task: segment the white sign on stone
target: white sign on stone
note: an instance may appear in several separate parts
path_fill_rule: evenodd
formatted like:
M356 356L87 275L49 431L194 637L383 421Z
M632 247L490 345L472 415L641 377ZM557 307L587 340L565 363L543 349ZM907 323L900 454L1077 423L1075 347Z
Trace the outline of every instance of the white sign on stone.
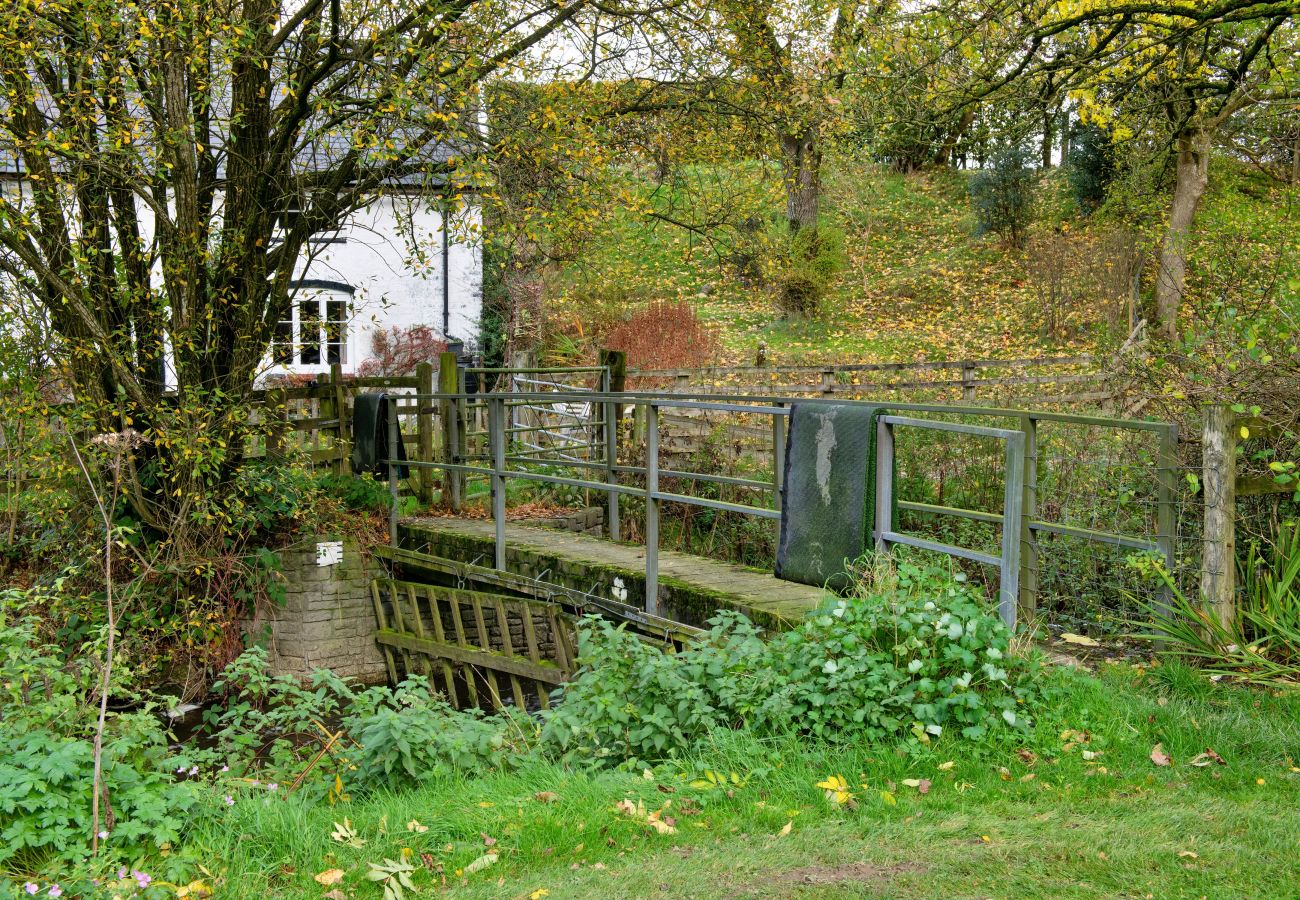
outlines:
M316 546L316 555L317 565L323 567L339 564L343 558L343 541L328 541L326 542L318 542Z

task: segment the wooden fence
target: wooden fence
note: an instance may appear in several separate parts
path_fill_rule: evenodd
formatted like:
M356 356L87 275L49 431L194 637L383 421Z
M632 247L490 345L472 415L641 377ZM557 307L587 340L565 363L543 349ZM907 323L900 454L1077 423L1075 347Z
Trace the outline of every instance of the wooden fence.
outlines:
M1046 405L1101 404L1109 401L1112 395L1093 355L996 360L992 359L794 366L740 366L650 370L630 368L627 373L629 389L650 388L680 392L704 389L714 393L747 393L774 396L868 397L902 399L899 394L923 402L996 402L1000 405L1037 408Z

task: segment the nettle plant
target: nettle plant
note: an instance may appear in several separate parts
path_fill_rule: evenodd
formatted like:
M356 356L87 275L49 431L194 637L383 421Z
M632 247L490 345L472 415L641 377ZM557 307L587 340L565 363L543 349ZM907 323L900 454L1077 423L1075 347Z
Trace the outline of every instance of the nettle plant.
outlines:
M946 570L901 564L884 578L861 578L853 595L834 599L795 628L764 641L756 627L738 613L720 613L703 639L679 653L664 653L605 621L586 619L579 645L580 672L563 690L563 701L546 714L543 741L565 756L615 761L665 759L686 752L713 728L748 728L758 733L801 733L832 741L902 739L917 747L954 732L971 741L1030 728L1032 710L1043 700L1036 659L1012 655L1011 636L982 592Z

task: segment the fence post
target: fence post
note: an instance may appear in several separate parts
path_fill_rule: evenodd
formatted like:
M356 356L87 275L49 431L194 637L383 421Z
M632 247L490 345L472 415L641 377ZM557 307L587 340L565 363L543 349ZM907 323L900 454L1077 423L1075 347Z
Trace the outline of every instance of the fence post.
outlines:
M1217 404L1205 407L1203 422L1203 464L1202 481L1204 501L1203 547L1200 586L1202 598L1209 608L1209 612L1225 625L1230 625L1235 617L1236 432L1233 412L1227 405Z
M622 405L610 400L603 403L603 433L605 453L607 483L614 485L618 483L618 441L623 409ZM626 352L616 350L602 349L599 354L599 363L603 368L601 389L607 393L621 393L625 390L626 378ZM618 492L612 490L607 492L607 530L611 540L620 540L620 513Z
M336 464L336 474L343 475L350 471L349 462L352 442L351 419L348 413L343 371L341 363L333 363L330 372L330 382L333 389L334 405L338 421L335 444L337 449Z
M443 429L443 462L450 464L460 463L458 432L459 408L454 400L445 399L439 402ZM439 368L438 393L447 394L456 394L459 386L458 363L457 355L450 351L439 354ZM460 478L455 470L445 469L444 486L449 495L452 510L458 514L461 510Z
M652 615L659 615L658 586L659 520L659 502L656 496L659 490L658 477L659 432L658 409L653 401L649 401L646 406L647 447L646 468L645 513L646 574L645 579L645 610Z
M489 397L488 426L490 450L492 461L491 492L492 514L494 525L494 567L500 571L506 571L506 488L504 475L506 447L505 402L502 397Z
M834 370L830 368L826 368L821 371L821 381L820 390L823 396L829 396L833 394L835 389L834 380L835 375Z
M786 438L786 416L781 414L774 414L772 423L774 508L781 511L783 504L782 493L784 485L785 452ZM784 404L777 403L777 408L783 408Z
M1165 427L1160 436L1157 461L1157 542L1168 570L1172 575L1175 567L1176 499L1178 457L1177 453L1178 425L1170 424ZM1170 614L1170 602L1172 598L1168 587L1161 590L1166 615ZM1235 487L1235 472L1233 479Z
M962 401L974 401L976 397L976 392L975 379L977 368L973 361L967 361L962 363L961 373L962 387Z
M419 461L428 462L433 461L433 423L428 400L417 400L417 432ZM419 362L416 367L416 395L428 395L434 393L433 366L428 362ZM421 504L426 506L432 502L433 488L433 469L423 466L418 469L417 496Z

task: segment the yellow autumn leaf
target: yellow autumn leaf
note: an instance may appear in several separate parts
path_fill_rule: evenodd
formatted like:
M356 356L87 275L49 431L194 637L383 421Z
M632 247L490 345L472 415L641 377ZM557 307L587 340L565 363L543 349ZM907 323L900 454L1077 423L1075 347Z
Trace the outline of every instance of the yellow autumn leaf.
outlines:
M341 869L336 868L323 871L314 876L314 880L318 883L324 886L331 886L340 883L343 879L346 873Z

